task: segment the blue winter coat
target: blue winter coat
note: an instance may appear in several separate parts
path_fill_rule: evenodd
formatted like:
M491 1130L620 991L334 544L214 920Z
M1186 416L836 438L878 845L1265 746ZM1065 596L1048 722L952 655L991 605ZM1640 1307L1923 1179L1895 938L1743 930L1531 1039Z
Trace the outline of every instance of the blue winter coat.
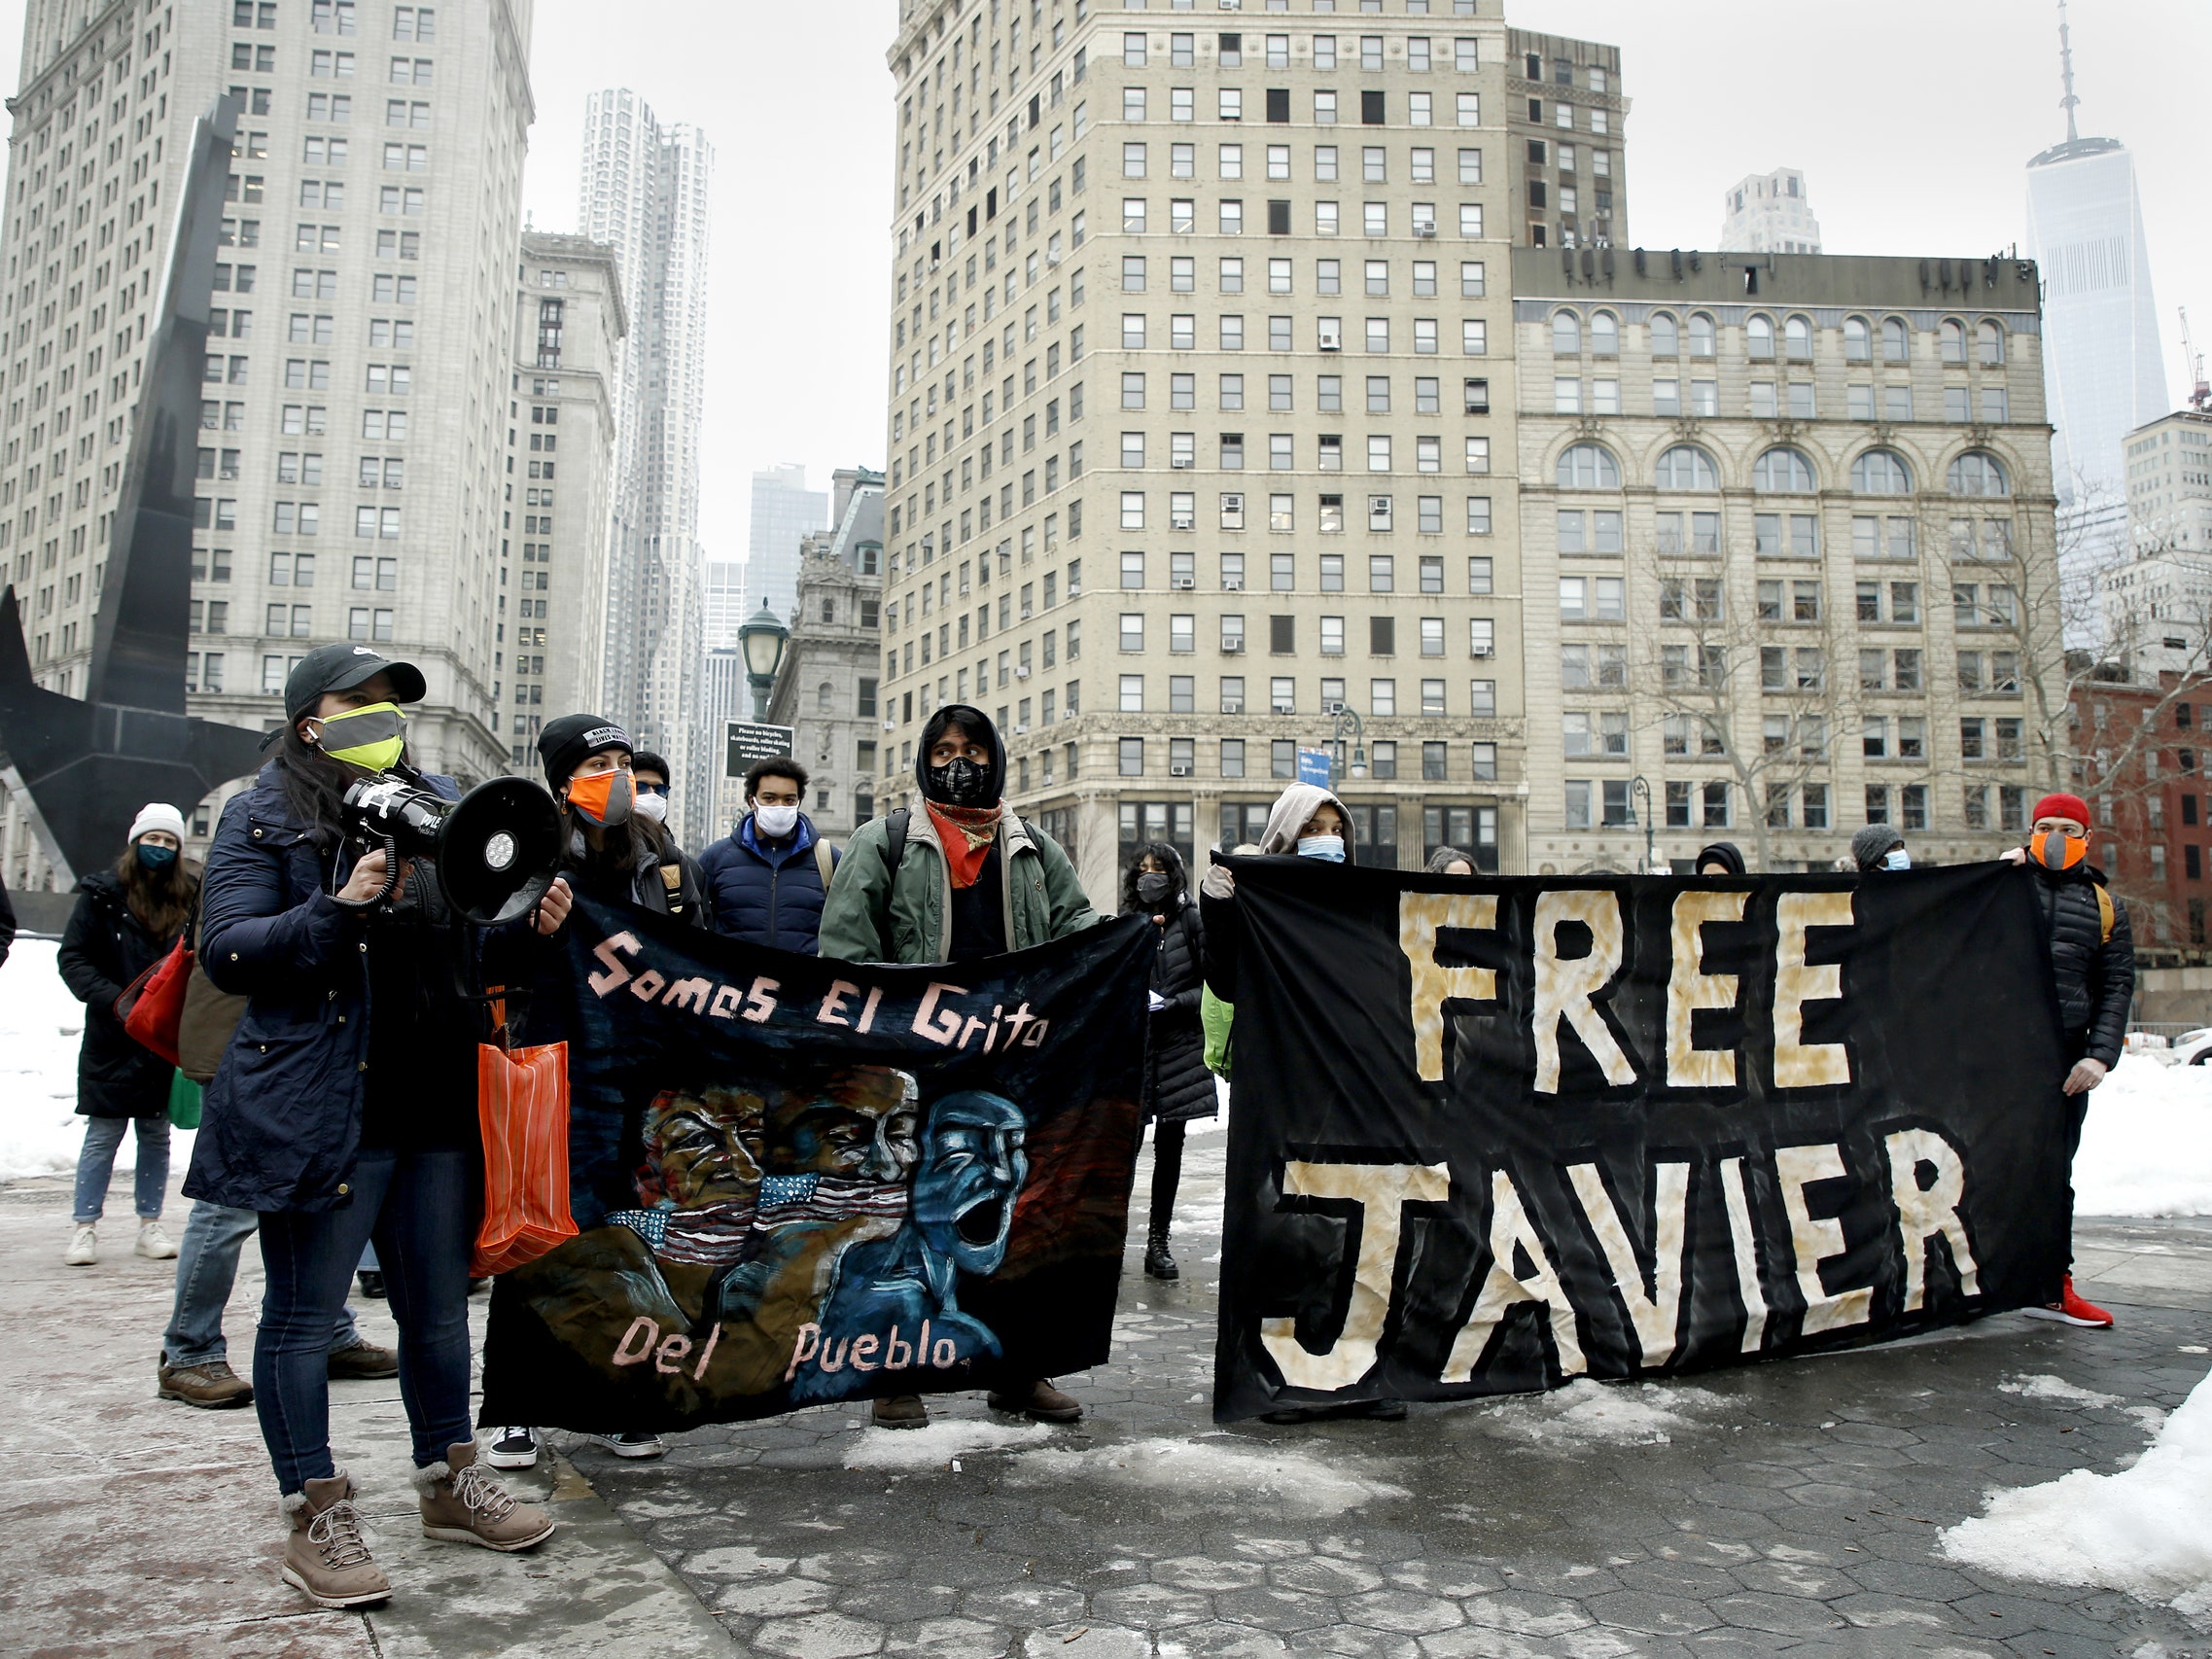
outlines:
M811 955L818 954L818 938L825 895L814 848L820 836L803 812L788 847L760 843L754 834L755 817L748 813L731 835L708 846L699 861L716 933L749 942ZM838 854L831 849L832 870Z
M327 1211L347 1205L359 1140L369 1041L368 928L366 913L341 907L331 898L350 873L353 860L344 849L322 854L291 814L274 762L263 767L253 788L228 802L214 836L202 882L198 961L218 989L252 997L206 1094L185 1195L256 1212ZM451 778L425 775L422 784L448 800L460 795Z

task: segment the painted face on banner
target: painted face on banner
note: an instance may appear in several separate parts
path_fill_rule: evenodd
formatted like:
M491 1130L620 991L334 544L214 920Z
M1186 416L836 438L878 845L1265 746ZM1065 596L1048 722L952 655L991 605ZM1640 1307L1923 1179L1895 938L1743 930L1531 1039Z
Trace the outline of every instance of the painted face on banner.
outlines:
M771 1112L768 1127L768 1161L771 1173L823 1175L890 1183L903 1182L919 1161L915 1081L903 1072L872 1068L858 1068L832 1076L822 1089L790 1092Z
M647 1107L641 1126L646 1161L640 1191L654 1184L676 1208L688 1209L752 1198L759 1183L763 1107L757 1094L713 1088L700 1097L666 1091Z
M931 1110L923 1161L913 1182L911 1216L930 1248L969 1274L989 1275L1003 1261L1017 1195L1027 1178L1026 1120L1020 1109L1003 1097L980 1091L964 1091L940 1099Z

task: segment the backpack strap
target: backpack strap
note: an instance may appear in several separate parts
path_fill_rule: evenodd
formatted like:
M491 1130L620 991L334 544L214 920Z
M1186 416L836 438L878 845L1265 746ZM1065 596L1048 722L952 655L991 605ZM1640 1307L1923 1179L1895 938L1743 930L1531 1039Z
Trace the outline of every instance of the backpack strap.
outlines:
M833 863L827 843L818 835L813 847L815 862L823 889L825 895L831 882L833 871Z
M886 862L889 868L895 873L902 860L907 841L911 812L911 807L901 807L889 814L887 821Z
M2109 942L2115 930L2116 922L2115 904L2103 883L2092 883L2097 902L2100 922L2100 943Z

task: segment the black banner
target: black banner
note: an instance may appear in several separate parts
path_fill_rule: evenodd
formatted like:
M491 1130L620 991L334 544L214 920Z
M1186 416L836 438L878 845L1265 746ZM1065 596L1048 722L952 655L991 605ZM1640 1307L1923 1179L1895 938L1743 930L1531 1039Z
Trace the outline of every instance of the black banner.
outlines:
M481 1421L595 1430L680 1429L841 1399L979 1387L1078 1370L1106 1358L1138 1138L1149 941L1142 922L1109 922L1071 937L979 964L874 968L744 946L643 913L579 900L567 928L566 971L539 989L538 1025L565 1031L571 1043L570 1199L580 1236L498 1281L486 1342Z
M1225 1422L1278 1407L1385 1397L1448 1398L1702 1368L1890 1338L2051 1297L2064 1264L2064 1047L2029 874L2001 865L1852 877L1460 879L1251 858L1232 861L1242 920L1214 1415Z

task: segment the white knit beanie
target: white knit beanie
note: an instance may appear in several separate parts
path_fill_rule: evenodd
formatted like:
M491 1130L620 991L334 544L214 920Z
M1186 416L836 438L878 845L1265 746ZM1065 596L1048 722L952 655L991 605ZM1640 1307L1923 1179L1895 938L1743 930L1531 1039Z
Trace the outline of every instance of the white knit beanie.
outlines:
M164 830L176 836L181 845L186 836L186 825L182 814L175 806L155 801L143 807L131 825L126 840L133 844L149 831Z

